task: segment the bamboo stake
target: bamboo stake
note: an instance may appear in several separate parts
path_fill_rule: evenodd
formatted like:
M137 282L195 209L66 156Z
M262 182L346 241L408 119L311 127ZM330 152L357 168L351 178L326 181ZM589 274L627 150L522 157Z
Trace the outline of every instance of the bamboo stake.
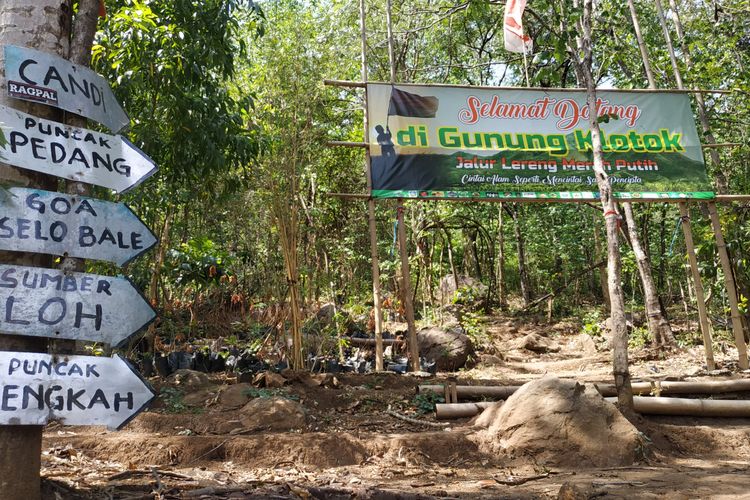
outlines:
M700 326L703 337L707 366L709 370L715 369L711 334L705 302L704 293L697 261L691 230L687 203L680 203L679 207L682 220L682 226L694 287L699 317Z
M373 294L376 347L376 356L375 371L384 371L382 332L382 312L380 286L380 275L377 242L377 233L375 209L375 200L368 194L368 226L369 230L373 286ZM360 16L361 46L361 75L363 80L367 82L367 65L366 56L367 44L366 21L365 0L360 0L359 6ZM370 195L372 191L371 168L371 161L369 148L365 148L365 164L367 189ZM364 107L363 132L364 143L369 143L369 124L367 110L368 97L365 89ZM365 84L361 85L366 88Z
M748 369L748 360L747 349L739 308L733 271L729 257L726 244L723 236L720 222L715 203L708 203L709 214L717 245L719 255L724 276L724 280L730 307L732 327L739 358L738 362L740 369Z

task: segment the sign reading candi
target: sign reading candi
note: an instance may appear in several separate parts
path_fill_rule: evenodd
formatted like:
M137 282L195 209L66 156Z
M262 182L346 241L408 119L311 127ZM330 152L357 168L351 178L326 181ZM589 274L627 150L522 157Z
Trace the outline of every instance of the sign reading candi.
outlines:
M8 96L15 98L54 106L94 120L104 125L114 132L118 132L129 124L129 119L114 95L107 81L102 77L87 67L73 64L69 61L53 55L31 49L5 45L4 50Z
M592 145L585 91L555 92L438 86L367 84L373 197L477 198L528 197L553 198L594 198L599 196L593 169ZM605 167L616 195L621 198L713 197L688 97L684 94L599 91L596 105L601 124Z

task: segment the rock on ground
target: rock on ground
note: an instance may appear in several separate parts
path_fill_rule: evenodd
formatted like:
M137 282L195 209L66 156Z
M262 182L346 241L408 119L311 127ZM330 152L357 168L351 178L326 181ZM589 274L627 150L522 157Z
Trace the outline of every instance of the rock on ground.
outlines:
M524 349L539 353L558 352L561 348L549 339L542 336L536 333L531 333L519 339L516 343L516 348L520 349Z
M192 391L203 388L209 385L210 383L208 376L202 372L186 369L179 369L168 377L168 383L173 385L178 388L185 390Z
M574 381L547 377L527 383L506 400L490 422L481 419L488 429L479 433L479 438L487 452L502 452L515 456L524 455L531 456L539 464L567 467L602 467L632 465L644 450L642 436L614 405L603 400L594 387L581 385Z
M240 411L240 420L244 429L257 430L283 431L301 429L306 426L306 414L300 403L281 397L271 397L269 398L256 398L245 405Z
M437 371L454 371L464 367L467 361L468 357L474 353L473 345L470 338L459 328L444 329L435 327L431 327L423 329L417 333L417 338L420 355L428 360L436 362Z
M476 300L481 301L486 297L488 287L475 278L464 276L458 276L458 286L456 286L456 281L453 275L446 275L440 281L438 291L438 298L442 305L447 305L452 304L457 290L461 288L470 289L472 295Z
M234 408L239 407L247 403L250 398L249 392L255 387L248 383L237 383L224 388L219 395L218 401L221 406L225 408Z

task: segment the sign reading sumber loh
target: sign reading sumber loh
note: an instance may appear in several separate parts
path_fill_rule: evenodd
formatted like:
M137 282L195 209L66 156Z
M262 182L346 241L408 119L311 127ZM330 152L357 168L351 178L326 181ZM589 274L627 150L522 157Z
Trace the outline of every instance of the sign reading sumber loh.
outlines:
M25 336L46 337L101 342L115 346L121 344L138 331L149 324L157 314L128 279L74 272L65 273L59 270L24 266L0 264L0 332Z
M585 92L572 90L567 92L438 86L367 84L373 197L479 198L526 197L555 198L594 198L599 196L593 169L592 146ZM676 93L634 93L598 90L597 111L601 121L605 166L616 196L623 198L714 197L705 166L688 96Z
M104 125L114 132L118 132L129 124L129 119L114 95L107 81L102 77L87 67L73 64L69 61L53 55L31 49L7 45L4 47L5 65L5 74L7 81L7 92L10 97L54 106L94 120Z

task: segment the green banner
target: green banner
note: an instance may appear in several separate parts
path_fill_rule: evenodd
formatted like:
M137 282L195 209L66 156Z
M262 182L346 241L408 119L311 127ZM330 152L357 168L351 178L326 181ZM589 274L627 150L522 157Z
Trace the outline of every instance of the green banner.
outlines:
M592 145L585 91L554 91L381 84L368 84L368 112L373 196L415 198L522 198L597 199L598 189L593 169ZM686 198L711 199L714 195L707 174L688 96L682 93L645 93L598 91L597 112L601 122L605 167L616 196L623 199Z

